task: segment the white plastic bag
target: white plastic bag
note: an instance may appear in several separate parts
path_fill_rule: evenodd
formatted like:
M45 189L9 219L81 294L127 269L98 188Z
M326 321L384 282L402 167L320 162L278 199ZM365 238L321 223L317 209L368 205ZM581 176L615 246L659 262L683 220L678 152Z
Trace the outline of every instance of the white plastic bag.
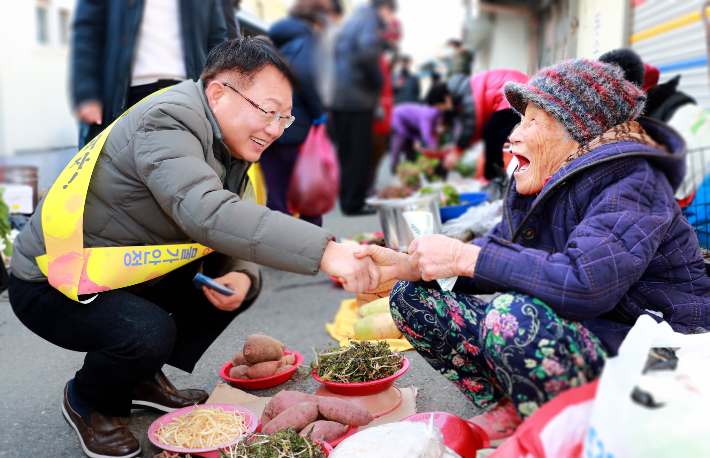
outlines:
M600 382L589 428L584 445L585 457L615 458L636 457L652 458L683 457L710 457L710 423L707 416L710 411L710 334L685 335L673 332L667 322L657 323L649 315L640 317L624 341L617 357L607 360ZM676 353L679 359L677 368L673 371L666 371L641 375L651 347L681 347ZM635 387L640 387L651 392L657 402L662 401L664 405L653 409L632 401L631 394Z
M341 442L329 458L461 458L460 456L444 445L444 439L441 430L433 424L434 414L428 423L406 421L386 424L370 428L357 433Z
M447 236L454 237L468 230L472 232L474 238L481 237L488 233L492 228L502 220L502 213L503 199L490 202L485 202L479 205L471 207L463 214L457 218L449 220L442 225L442 233Z

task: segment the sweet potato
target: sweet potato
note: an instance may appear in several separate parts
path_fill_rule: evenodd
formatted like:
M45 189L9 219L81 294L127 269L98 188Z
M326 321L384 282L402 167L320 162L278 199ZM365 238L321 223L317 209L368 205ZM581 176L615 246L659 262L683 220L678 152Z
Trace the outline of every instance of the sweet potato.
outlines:
M278 368L275 374L279 374L285 372L289 370L294 366L290 365L285 365Z
M264 411L272 418L274 418L289 408L299 403L306 402L318 403L321 397L296 391L285 391L285 390L276 394L265 407Z
M343 436L348 430L348 426L332 421L315 421L304 428L299 434L304 437L309 437L316 440L321 440L327 442L333 441Z
M276 340L268 336L257 334L255 334L248 337L243 348L243 353L246 360L252 364L255 364L268 361L277 361L284 357L284 353L283 344Z
M247 380L250 378L246 375L247 371L250 367L245 365L240 365L231 368L229 374L230 377L235 379L242 380Z
M296 360L295 355L284 355L284 356L280 361L282 366L287 365L294 365Z
M270 417L266 412L263 412L261 418L261 422L262 430L272 419L271 415Z
M295 405L287 409L268 423L266 427L261 430L266 434L272 434L277 431L292 428L297 431L301 431L309 424L316 420L318 413L318 404L309 402L304 402Z
M242 365L251 366L252 364L247 361L244 357L243 352L238 352L232 359L233 365L236 367Z
M341 399L332 397L320 397L318 404L319 412L328 420L348 425L359 426L363 426L368 424L373 421L373 417L368 411Z
M248 368L246 375L251 379L258 379L268 377L274 375L279 367L279 361L268 361L266 362L258 363Z

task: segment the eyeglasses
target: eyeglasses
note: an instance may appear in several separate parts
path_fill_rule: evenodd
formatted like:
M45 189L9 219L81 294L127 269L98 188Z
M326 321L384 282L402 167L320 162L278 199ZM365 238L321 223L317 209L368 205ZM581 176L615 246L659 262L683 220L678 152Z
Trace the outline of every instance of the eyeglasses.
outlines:
M262 108L256 103L245 96L235 88L229 84L225 83L220 83L225 86L230 88L240 95L253 106L262 112L261 115L261 120L265 122L268 126L278 121L281 129L285 129L292 125L295 120L295 116L282 116L280 113L272 111L267 111Z

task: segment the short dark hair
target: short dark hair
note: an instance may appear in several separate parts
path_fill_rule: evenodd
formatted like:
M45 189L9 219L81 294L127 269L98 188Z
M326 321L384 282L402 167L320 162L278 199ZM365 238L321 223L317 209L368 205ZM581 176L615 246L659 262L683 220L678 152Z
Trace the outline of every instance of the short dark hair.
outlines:
M388 7L395 11L397 10L397 5L396 0L371 0L371 6L375 8L386 7Z
M621 68L624 74L625 79L639 87L643 87L645 75L645 68L642 60L638 54L630 49L626 48L620 48L608 52L599 57L599 61L606 63L615 64Z
M263 39L247 37L238 37L232 40L221 43L211 50L207 58L205 66L200 77L206 87L221 73L233 73L240 77L239 85L248 86L252 84L254 76L268 66L272 66L284 76L294 88L297 87L297 80L289 65L276 49Z
M456 47L457 48L461 48L463 44L464 43L460 40L455 38L450 38L447 42L448 45L452 45Z
M446 97L449 93L446 83L442 82L441 83L437 83L432 86L426 96L425 100L428 105L432 106L439 103L446 103Z

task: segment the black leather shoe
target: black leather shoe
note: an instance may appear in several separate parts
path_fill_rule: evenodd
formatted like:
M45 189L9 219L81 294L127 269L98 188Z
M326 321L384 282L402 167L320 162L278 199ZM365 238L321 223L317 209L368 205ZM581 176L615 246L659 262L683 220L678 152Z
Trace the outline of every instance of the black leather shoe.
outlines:
M137 409L149 409L168 413L178 409L204 403L209 396L205 391L195 389L177 390L167 378L161 370L154 381L141 383L135 389L132 396L132 408Z
M63 416L76 432L79 438L84 453L91 458L128 458L133 457L141 453L140 443L130 431L122 418L118 417L107 416L95 411L82 416L72 409L68 400L68 383L65 387L62 408Z
M376 209L374 207L367 205L366 205L361 208L357 210L354 211L344 212L345 215L350 216L359 216L372 215L376 213Z

